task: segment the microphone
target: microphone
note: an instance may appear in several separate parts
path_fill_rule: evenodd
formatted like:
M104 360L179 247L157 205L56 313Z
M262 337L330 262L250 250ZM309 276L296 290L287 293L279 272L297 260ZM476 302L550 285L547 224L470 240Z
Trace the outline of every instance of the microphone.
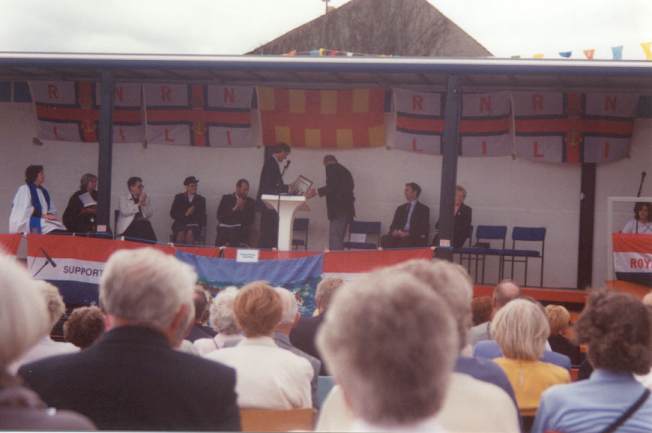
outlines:
M643 185L646 177L646 171L642 171L641 173L641 177L638 191L637 196L638 197L640 197L642 192Z
M291 161L291 160L287 159L284 167L281 173L281 176L283 176L290 165Z
M41 250L41 251L46 259L46 260L52 267L56 268L57 266L57 265L54 261L42 247Z

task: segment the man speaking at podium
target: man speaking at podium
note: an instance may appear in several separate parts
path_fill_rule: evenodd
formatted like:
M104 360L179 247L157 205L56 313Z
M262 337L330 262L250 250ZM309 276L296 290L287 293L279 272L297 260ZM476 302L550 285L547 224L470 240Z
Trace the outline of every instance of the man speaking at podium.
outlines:
M259 238L258 248L273 248L277 247L278 239L278 225L279 223L277 211L267 206L261 199L262 194L271 194L275 195L289 193L289 186L283 182L283 174L291 162L287 158L291 151L290 146L285 143L278 143L270 149L270 155L266 159L262 169L257 197L261 211L260 240ZM280 166L285 161L286 161L282 172Z

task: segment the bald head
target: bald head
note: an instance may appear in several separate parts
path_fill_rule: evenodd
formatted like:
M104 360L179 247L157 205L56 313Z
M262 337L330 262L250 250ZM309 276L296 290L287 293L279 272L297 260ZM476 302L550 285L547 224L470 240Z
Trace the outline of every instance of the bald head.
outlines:
M493 294L493 299L494 311L496 311L505 305L509 302L521 296L521 291L520 287L511 280L502 280L495 288Z

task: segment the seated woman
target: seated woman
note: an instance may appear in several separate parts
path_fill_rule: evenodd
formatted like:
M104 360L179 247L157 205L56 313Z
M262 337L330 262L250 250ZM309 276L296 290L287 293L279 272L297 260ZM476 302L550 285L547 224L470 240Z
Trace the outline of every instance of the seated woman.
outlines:
M45 300L29 274L12 258L0 255L0 329L0 430L94 430L94 426L88 419L72 412L49 409L37 394L21 385L21 381L10 373L7 367L48 334L51 324Z
M501 348L504 357L493 359L505 372L514 390L519 409L526 412L536 410L539 405L539 400L542 393L552 385L570 382L570 375L567 369L538 360L543 354L546 342L550 332L548 322L542 309L539 305L531 301L523 299L517 299L508 303L497 312L491 323L491 333Z
M239 328L235 321L235 317L233 307L238 291L237 287L227 287L219 292L213 300L210 306L209 323L213 329L217 334L212 338L202 338L194 341L193 344L199 354L204 355L216 350L237 345L242 339Z
M652 234L652 223L650 220L650 212L652 207L652 203L642 202L636 202L634 209L634 218L628 221L622 229L622 233L647 234Z
M596 292L590 296L587 306L576 324L576 330L579 342L588 344L588 360L595 369L589 379L566 385L552 387L543 394L538 412L533 425L532 433L555 431L567 433L616 431L621 432L649 432L652 427L652 398L648 398L650 393L633 375L649 373L652 360L652 323L649 310L639 301L628 294L620 293ZM622 427L615 425L616 420L635 406L635 411L623 422Z
M235 300L234 309L236 320L246 337L236 346L217 350L207 354L207 358L222 363L235 369L237 374L236 391L238 395L238 405L242 408L281 409L304 408L311 408L312 404L310 384L313 376L313 369L307 360L277 346L273 339L274 329L281 319L282 313L282 305L280 297L271 286L263 282L253 282L241 288Z
M545 307L545 313L550 326L550 335L548 339L552 351L568 356L573 366L578 366L583 362L584 357L580 350L579 346L570 341L564 334L570 327L570 313L566 308L560 305L554 305L550 304Z
M20 186L13 200L9 223L9 233L35 233L42 234L62 232L67 229L61 222L56 215L57 212L53 202L47 190L43 185L45 181L44 169L42 165L29 165L25 172L25 185Z
M80 184L80 189L71 196L63 215L63 221L68 230L75 233L83 233L96 232L96 224L95 220L97 209L97 178L94 174L86 173L81 177Z
M206 225L206 203L205 198L197 193L198 181L193 175L184 180L185 191L176 195L172 204L170 212L170 216L174 221L172 227L175 243L192 245L199 240L201 231Z

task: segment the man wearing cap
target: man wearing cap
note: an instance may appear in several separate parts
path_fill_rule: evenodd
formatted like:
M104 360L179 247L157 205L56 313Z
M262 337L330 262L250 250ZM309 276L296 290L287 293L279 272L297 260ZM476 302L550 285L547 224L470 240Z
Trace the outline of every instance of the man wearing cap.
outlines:
M186 244L194 244L199 240L201 231L206 225L206 203L205 198L197 193L198 179L193 176L188 176L184 181L185 191L176 195L171 207L170 215L173 220L172 230L175 243Z

